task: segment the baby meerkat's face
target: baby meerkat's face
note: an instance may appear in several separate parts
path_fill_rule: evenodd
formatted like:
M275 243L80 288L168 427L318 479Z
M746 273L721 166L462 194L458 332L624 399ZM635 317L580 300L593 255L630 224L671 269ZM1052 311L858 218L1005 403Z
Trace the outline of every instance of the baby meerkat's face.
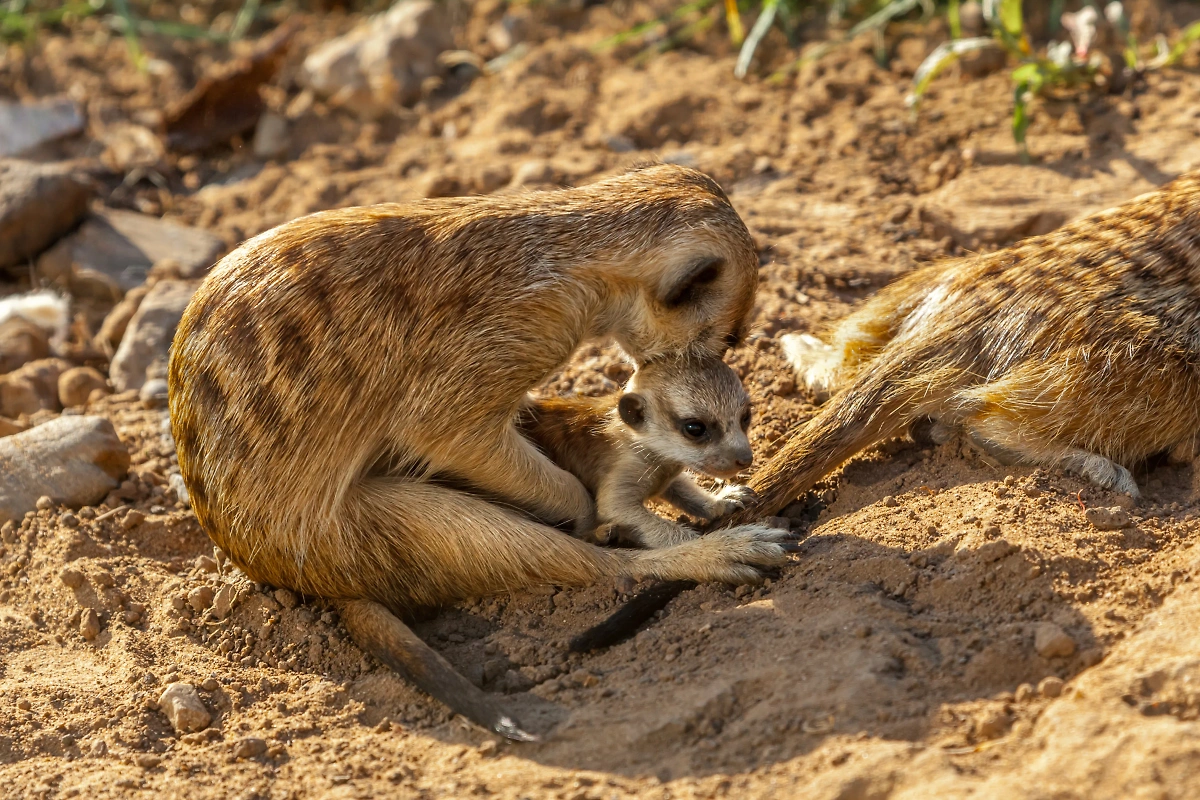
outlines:
M735 372L720 359L708 357L701 359L652 362L636 372L618 403L618 414L632 433L636 446L660 459L683 464L687 469L728 480L750 466L753 459L748 434L751 418L750 400Z

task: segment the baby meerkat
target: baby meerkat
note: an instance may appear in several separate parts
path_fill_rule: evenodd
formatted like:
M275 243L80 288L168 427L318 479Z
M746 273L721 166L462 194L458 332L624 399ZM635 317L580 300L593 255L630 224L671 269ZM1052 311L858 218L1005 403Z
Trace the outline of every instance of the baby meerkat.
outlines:
M461 676L398 619L404 611L539 584L582 585L617 576L746 582L787 559L782 532L754 524L654 550L613 550L582 542L550 526L565 523L584 533L594 528L595 504L582 482L538 451L513 424L530 390L562 366L582 342L611 336L639 368L660 358L719 356L744 336L757 285L758 256L746 227L716 183L695 170L660 164L575 189L504 196L469 197L326 211L288 222L244 243L215 266L186 309L174 340L169 367L170 415L181 472L197 517L212 539L254 580L338 601L343 621L358 644L457 712L511 738L531 738L499 704Z
M741 508L755 496L748 487L729 483L716 495L704 490L684 470L730 480L753 463L748 434L751 418L750 399L736 373L718 357L696 359L658 359L637 370L623 394L596 398L569 398L530 399L518 425L523 433L559 466L576 476L595 497L598 525L594 538L606 543L618 538L655 549L695 539L699 534L647 510L645 502L657 496L692 517L710 520Z
M813 420L803 425L750 482L762 499L723 524L757 516L781 508L854 454L924 418L963 428L982 446L1015 462L1059 466L1079 473L1100 487L1139 496L1128 466L1160 451L1193 452L1200 430L1200 172L1196 170L1127 203L993 253L952 260L923 268L888 286L837 325L827 344L812 337L785 337L783 345L800 378L814 389L838 391Z

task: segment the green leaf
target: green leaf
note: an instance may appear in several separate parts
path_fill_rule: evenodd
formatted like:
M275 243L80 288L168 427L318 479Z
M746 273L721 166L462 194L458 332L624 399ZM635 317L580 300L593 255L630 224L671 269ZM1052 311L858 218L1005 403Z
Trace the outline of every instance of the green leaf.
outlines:
M915 106L925 94L934 78L948 66L956 61L962 54L995 45L994 39L987 37L967 38L941 44L930 53L915 72L913 80L914 86L913 91L906 100L910 106Z
M1001 24L1006 33L1015 38L1020 38L1023 32L1023 23L1022 0L1000 0L999 15Z
M951 32L951 37L956 40L961 39L962 35L960 8L960 4L959 0L950 0L947 12L947 18Z
M1012 132L1023 164L1028 164L1030 160L1026 140L1026 133L1029 123L1027 103L1027 99L1030 93L1030 85L1021 82L1015 89L1014 98L1014 106L1012 122Z
M759 16L740 49L734 72L735 78L743 79L747 73L755 51L773 22L778 8L779 0L765 0Z
M1024 84L1027 86L1034 81L1039 79L1042 70L1041 65L1035 62L1022 64L1013 71L1011 76L1013 81L1018 84Z
M1196 22L1187 27L1173 46L1164 64L1166 66L1171 66L1179 62L1186 53L1190 45L1200 39L1200 22Z

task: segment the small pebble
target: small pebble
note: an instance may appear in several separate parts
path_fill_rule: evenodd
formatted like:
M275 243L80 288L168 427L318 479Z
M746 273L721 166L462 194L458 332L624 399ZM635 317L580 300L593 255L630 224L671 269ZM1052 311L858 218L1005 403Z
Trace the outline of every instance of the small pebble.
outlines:
M884 497L881 502L883 506L888 507L894 507L898 506L898 502L894 496L889 495Z
M263 739L254 737L247 737L238 741L234 746L233 755L239 759L246 759L259 757L267 752L267 744Z
M1022 683L1017 688L1015 694L1015 700L1018 702L1026 702L1032 699L1035 695L1035 689L1030 683Z
M52 508L54 504L52 499L48 496L43 495L36 500L36 508L39 510L48 510Z
M69 567L62 570L59 574L60 580L68 587L73 589L78 588L84 584L85 580L84 574L78 570Z
M158 699L159 707L166 716L177 734L197 732L206 729L211 722L211 715L200 699L194 686L189 683L171 682L166 687Z
M1092 507L1085 510L1085 517L1090 524L1098 530L1105 531L1119 530L1130 525L1131 519L1127 511L1119 507L1106 508L1098 507Z
M27 699L23 698L17 701L17 706L19 710L25 711L29 711L31 708L31 702Z
M490 757L496 754L499 746L497 741L489 739L481 743L478 748L478 751L481 756Z
M62 514L59 519L60 523L66 527L71 528L75 528L79 526L80 522L79 518L73 513L68 511Z
M1064 687L1064 682L1059 678L1052 675L1041 680L1038 685L1038 692L1042 697L1049 698L1056 698L1061 695Z
M202 682L201 686L205 691L212 692L217 690L220 686L219 682L215 678L209 677Z
M274 596L277 602L286 609L294 609L298 604L298 599L293 592L285 588L281 588L274 591Z
M137 509L130 509L124 516L121 523L122 529L129 530L141 524L145 519L145 514Z
M161 762L161 757L155 754L143 754L134 755L134 763L139 767L145 769L149 769L157 767Z
M214 558L202 555L196 558L196 565L202 572L211 573L218 571L218 563Z
M196 612L201 612L209 608L214 603L215 593L213 588L207 585L202 585L191 590L187 596L187 602Z
M1035 629L1035 649L1040 656L1047 658L1067 657L1075 653L1077 646L1075 640L1056 624L1049 622L1038 623Z
M83 613L81 617L79 630L84 639L90 641L96 639L99 634L101 629L99 617L97 613L94 609L88 608Z

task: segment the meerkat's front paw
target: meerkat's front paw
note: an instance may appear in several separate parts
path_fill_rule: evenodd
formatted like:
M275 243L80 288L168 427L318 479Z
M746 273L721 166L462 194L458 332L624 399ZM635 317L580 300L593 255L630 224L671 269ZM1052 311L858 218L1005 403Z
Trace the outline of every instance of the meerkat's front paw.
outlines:
M697 543L706 545L713 559L698 579L716 581L732 584L760 583L764 578L763 570L778 568L787 563L788 553L795 551L794 537L787 531L758 524L750 524L710 533Z
M714 518L730 514L743 509L758 499L757 493L747 485L729 484L717 493L714 505Z

